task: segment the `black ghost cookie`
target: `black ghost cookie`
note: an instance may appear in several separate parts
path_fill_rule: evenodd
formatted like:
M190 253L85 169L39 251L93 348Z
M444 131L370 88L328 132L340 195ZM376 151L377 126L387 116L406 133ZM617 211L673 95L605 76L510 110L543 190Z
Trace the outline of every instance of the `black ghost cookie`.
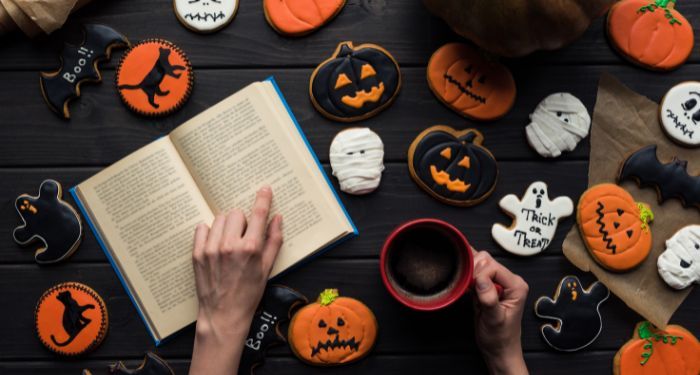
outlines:
M36 250L35 255L36 262L42 264L58 262L70 256L79 246L82 236L82 225L79 215L69 204L62 200L62 191L61 186L57 181L49 179L42 182L38 196L32 196L25 194L20 195L15 202L16 209L24 224L15 228L13 232L13 238L19 245L27 245L35 241L42 242L43 246Z
M596 340L602 329L602 320L599 310L600 304L609 298L609 290L601 283L596 280L587 290L583 289L580 280L575 276L566 276L561 281L553 299L546 297L540 297L535 303L535 312L538 317L556 321L556 323L542 325L541 332L544 339L552 348L561 351L576 351L586 347Z
M431 195L442 202L458 206L470 206L478 204L487 198L494 190L498 175L497 163L491 152L482 146L483 135L475 129L468 129L459 131L445 125L437 125L427 129L418 135L411 145L408 152L408 162L410 175L417 184Z
M310 80L310 97L314 106L320 113L329 118L337 121L350 122L365 119L375 115L388 106L398 93L401 85L401 77L398 64L388 51L378 45L370 44L362 44L356 47L350 42L342 42L338 46L334 54L315 69Z

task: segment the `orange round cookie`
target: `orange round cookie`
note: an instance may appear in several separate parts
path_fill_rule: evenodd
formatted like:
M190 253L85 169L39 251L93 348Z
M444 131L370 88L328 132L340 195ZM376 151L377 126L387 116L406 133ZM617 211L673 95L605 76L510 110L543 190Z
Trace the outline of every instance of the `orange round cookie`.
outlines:
M101 297L91 288L83 284L75 282L65 282L52 287L43 294L39 300L35 312L35 323L39 339L48 349L56 353L68 356L76 356L90 351L97 347L103 340L106 334L108 326L108 316L105 304Z
M346 3L346 0L263 0L263 6L265 17L268 22L274 30L281 34L289 36L300 36L308 34L323 26L331 20L342 10Z
M130 109L142 115L149 116L158 116L170 114L180 108L188 99L192 90L194 77L191 65L185 54L175 45L167 41L159 39L147 39L135 45L125 53L117 69L116 82L120 97Z

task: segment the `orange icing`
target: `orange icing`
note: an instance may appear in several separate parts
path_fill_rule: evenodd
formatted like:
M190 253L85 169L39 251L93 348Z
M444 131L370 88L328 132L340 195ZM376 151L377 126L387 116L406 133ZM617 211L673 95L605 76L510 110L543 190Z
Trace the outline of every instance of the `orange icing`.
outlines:
M264 0L263 3L265 14L268 21L274 29L283 34L290 35L301 35L309 33L319 28L328 22L339 13L345 4L345 0Z
M700 373L700 342L688 331L681 326L670 325L664 330L658 330L652 327L652 333L658 336L646 339L640 338L638 332L638 324L634 337L623 346L616 355L614 373L620 375L696 375ZM673 343L669 336L680 337ZM649 354L648 359L645 360L644 354ZM664 335L667 339L665 343L662 338ZM644 348L650 344L652 346Z

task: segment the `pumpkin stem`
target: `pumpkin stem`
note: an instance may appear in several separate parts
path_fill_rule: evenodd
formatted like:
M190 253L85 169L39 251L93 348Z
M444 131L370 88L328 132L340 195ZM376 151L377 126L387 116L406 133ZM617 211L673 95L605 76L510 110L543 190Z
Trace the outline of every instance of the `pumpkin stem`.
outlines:
M646 233L648 230L648 222L653 221L654 219L654 215L652 211L646 204L639 202L638 201L637 206L639 210L639 215L640 219L642 222L641 229L645 231Z
M669 24L672 25L676 24L681 25L683 24L670 12L674 8L677 0L655 0L655 2L642 7L638 11L642 13L649 12L653 12L658 8L664 9L665 14L663 15L669 20Z
M327 306L331 304L331 303L335 301L335 299L339 297L339 293L337 289L326 289L322 292L321 292L318 298L317 302L321 304L323 306Z
M661 341L665 344L675 345L678 340L682 340L684 338L680 336L658 334L650 322L644 321L639 326L637 331L640 338L647 342L643 346L644 351L641 355L642 359L639 364L643 366L646 364L654 352L653 345L654 341L658 342Z

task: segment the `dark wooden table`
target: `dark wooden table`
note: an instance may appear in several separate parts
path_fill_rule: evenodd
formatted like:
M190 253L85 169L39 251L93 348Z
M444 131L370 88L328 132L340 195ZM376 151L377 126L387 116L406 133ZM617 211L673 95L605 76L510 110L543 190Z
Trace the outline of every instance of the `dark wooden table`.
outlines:
M551 196L567 195L576 201L586 185L589 147L587 139L573 152L553 161L540 158L526 143L524 130L529 114L544 96L565 90L578 96L592 111L599 75L608 71L639 92L657 101L673 83L698 78L700 57L698 48L687 65L670 74L651 73L631 66L612 52L605 38L602 20L598 20L579 41L560 51L539 54L510 62L520 92L512 112L493 124L466 121L440 104L428 89L424 68L432 52L446 41L459 40L441 21L429 15L419 0L351 0L336 20L315 34L299 39L280 38L265 22L260 1L243 1L232 25L213 35L204 36L187 31L175 18L170 0L130 1L92 3L71 19L113 25L133 41L158 36L180 45L194 64L196 82L193 96L182 110L164 119L144 119L129 112L119 100L114 84L114 66L121 52L102 68L104 83L83 87L83 96L71 106L72 120L62 121L46 107L39 90L38 71L55 69L62 33L33 43L17 35L0 39L0 293L1 297L0 374L77 374L85 366L104 374L107 364L121 358L136 364L146 350L155 350L169 360L179 374L187 372L193 341L192 327L157 349L91 233L87 234L78 252L67 263L41 268L33 262L32 250L19 248L11 239L11 231L19 222L13 206L15 197L24 192L35 194L42 179L53 178L70 187L154 139L251 82L274 74L316 152L327 167L329 141L344 126L324 119L313 108L308 98L308 79L315 65L329 56L339 41L374 42L387 48L401 63L404 85L396 102L379 116L361 123L377 131L386 145L386 168L380 190L366 197L341 196L362 235L278 280L312 297L325 287L338 287L342 293L365 301L376 313L380 328L379 342L371 356L356 364L335 369L314 369L296 360L286 346L273 349L259 374L341 373L346 374L457 374L485 372L473 335L471 301L467 297L445 311L427 314L410 311L393 300L381 284L378 268L378 252L385 237L397 224L417 217L437 217L456 224L477 248L484 249L526 279L531 289L523 321L523 347L532 374L610 373L614 353L629 338L636 322L643 319L614 297L603 305L604 329L598 340L585 350L570 355L552 352L539 336L540 321L533 315L533 302L538 296L551 294L562 275L579 274L587 285L594 279L571 266L561 253L561 240L575 221L568 219L561 224L554 242L544 254L526 260L508 255L491 240L490 227L495 222L510 222L496 204L505 193L521 194L531 181L542 180L549 184ZM499 160L501 177L495 192L486 202L469 209L454 208L434 201L414 184L407 174L406 149L416 134L432 124L447 124L457 127L475 127L485 134L485 144ZM94 352L79 360L60 359L44 349L36 338L33 323L34 306L41 293L55 283L72 280L81 281L95 288L107 301L111 325L105 342ZM700 335L700 294L694 291L671 320ZM680 7L690 21L700 26L700 2L684 1Z

